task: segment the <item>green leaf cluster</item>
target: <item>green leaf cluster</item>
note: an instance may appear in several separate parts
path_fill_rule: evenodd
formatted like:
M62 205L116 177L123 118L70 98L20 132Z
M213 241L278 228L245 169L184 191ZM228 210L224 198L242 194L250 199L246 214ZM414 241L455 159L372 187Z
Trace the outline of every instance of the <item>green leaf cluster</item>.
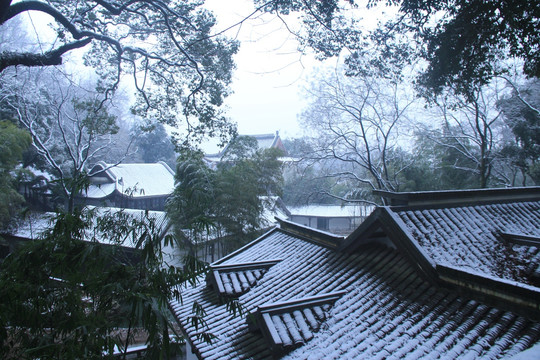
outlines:
M280 159L281 151L274 149L257 149L256 139L249 137L237 137L227 148L221 160L215 168L211 168L200 152L185 152L179 157L176 176L177 184L167 208L169 217L179 232L186 230L191 234L190 244L208 236L215 237L228 236L231 240L227 245L229 252L251 239L252 234L261 228L264 206L269 196L280 195L283 182Z
M0 229L4 228L15 214L23 202L23 198L17 192L14 174L15 168L22 159L23 153L30 145L31 140L28 133L20 129L12 123L8 121L0 121Z
M60 213L51 221L51 227L40 239L23 245L0 263L0 323L4 325L0 329L0 357L5 359L88 358L112 358L115 350L124 351L134 336L142 334L147 338L147 358L164 358L175 349L168 336L175 331L174 323L168 311L168 301L181 296L179 284L183 282L192 282L206 270L205 266L195 261L189 262L183 270L164 263L161 250L164 245L174 245L173 239L161 237L162 230L150 215L140 219L121 212L107 213L98 215L97 210L85 209L67 213ZM111 245L101 243L99 239L110 239Z

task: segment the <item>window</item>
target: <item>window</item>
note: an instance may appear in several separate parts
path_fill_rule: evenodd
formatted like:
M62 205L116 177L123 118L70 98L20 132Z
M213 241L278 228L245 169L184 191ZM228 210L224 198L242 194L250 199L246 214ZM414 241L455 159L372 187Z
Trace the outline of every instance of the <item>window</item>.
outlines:
M327 218L317 218L317 229L324 230L328 230L329 228L329 219Z

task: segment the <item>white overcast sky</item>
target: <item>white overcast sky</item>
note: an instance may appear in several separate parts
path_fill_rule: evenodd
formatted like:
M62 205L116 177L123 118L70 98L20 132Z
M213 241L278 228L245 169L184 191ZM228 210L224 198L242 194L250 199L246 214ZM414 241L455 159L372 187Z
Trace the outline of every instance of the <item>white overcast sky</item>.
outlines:
M227 32L226 36L237 38L241 43L239 52L235 57L237 68L234 74L232 86L234 93L226 101L229 117L238 124L238 133L243 134L259 134L279 132L283 138L299 137L303 134L297 119L307 103L301 96L301 91L315 68L322 65L313 56L300 54L297 41L278 18L270 14L264 14L245 22L241 28L237 27ZM206 0L206 7L213 11L218 20L216 31L225 29L243 19L254 10L253 0ZM361 26L366 29L374 28L380 19L395 14L396 9L380 6L368 10L364 6L348 10L358 19L362 19ZM292 15L287 19L288 26L293 26L298 23ZM329 59L325 66L336 66L336 59Z
M234 73L232 87L234 93L226 101L229 117L238 124L239 134L261 134L279 132L281 136L287 138L300 136L301 132L297 120L297 114L304 108L299 92L305 78L309 76L310 70L317 63L310 57L297 52L298 45L295 39L287 30L280 20L269 14L265 14L227 32L226 36L237 38L241 43L239 52L235 57L237 68ZM214 12L218 19L216 30L224 29L249 15L254 9L253 0L206 0L206 6Z

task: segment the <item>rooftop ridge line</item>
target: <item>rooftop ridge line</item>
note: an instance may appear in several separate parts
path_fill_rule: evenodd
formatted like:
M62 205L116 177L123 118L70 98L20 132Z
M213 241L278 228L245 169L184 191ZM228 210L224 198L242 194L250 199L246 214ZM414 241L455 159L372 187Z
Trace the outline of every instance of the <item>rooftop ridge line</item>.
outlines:
M270 267L282 261L282 259L272 259L268 260L260 261L229 264L224 264L210 265L210 269L216 271L237 270L250 269L254 268L254 269Z
M373 190L373 194L390 200L390 206L414 206L449 205L468 204L473 205L485 202L516 201L532 201L540 198L540 187L537 186L533 187L497 188L454 190L429 191L415 192L395 192L379 190Z
M531 246L540 246L540 237L538 236L522 234L510 232L499 232L499 235L508 243L512 243L520 245Z
M345 237L333 234L319 230L308 227L286 220L276 217L275 219L278 221L280 229L285 232L308 241L333 249L338 249L340 245L345 239Z
M479 298L484 301L520 314L529 318L540 319L540 288L510 280L488 276L473 271L469 271L451 266L438 264L437 263L436 268L441 283L453 286L468 293L472 292L476 295L475 298Z
M278 313L283 311L311 306L323 305L324 304L335 301L348 292L344 290L338 291L312 296L289 300L280 302L268 303L258 306L257 310L262 313Z

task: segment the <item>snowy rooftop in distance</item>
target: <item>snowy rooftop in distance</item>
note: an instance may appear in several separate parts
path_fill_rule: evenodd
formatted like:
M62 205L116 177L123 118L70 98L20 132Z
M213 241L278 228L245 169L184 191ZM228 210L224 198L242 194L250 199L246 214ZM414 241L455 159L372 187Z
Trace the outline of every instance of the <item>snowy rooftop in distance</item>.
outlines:
M291 207L287 207L287 208L293 216L302 216L325 217L358 217L365 216L369 215L374 208L374 206L360 206L349 205L345 206L335 205L307 205L309 206Z
M19 222L9 233L13 236L34 240L39 238L43 233L54 225L53 220L56 214L51 212L45 213L32 212L24 219ZM166 231L168 221L165 212L161 211L149 211L133 209L123 209L108 207L95 208L99 217L105 214L112 214L122 212L127 215L141 221L145 221L145 219L153 219L157 228L161 231ZM114 244L106 234L99 233L95 230L96 224L93 225L95 226L88 230L88 239L92 238L100 243L109 244ZM128 241L121 246L133 247L135 245ZM88 207L93 209L95 207Z
M105 169L105 176L99 173L96 175L104 179L106 176L107 181L99 184L92 183L86 192L86 196L92 198L103 198L111 194L115 191L135 197L139 197L162 196L170 194L174 189L174 173L166 164L162 162L146 164L145 163L129 164L120 164L112 167L108 164L100 162L90 172L95 173L101 169ZM94 177L90 180L95 179L98 177Z
M245 136L246 137L252 137L257 141L257 145L258 149L282 148L284 149L278 131L274 134L267 134L245 135L239 135L239 137ZM228 143L222 150L216 153L209 153L205 155L205 158L210 161L220 161L222 157L227 150Z

